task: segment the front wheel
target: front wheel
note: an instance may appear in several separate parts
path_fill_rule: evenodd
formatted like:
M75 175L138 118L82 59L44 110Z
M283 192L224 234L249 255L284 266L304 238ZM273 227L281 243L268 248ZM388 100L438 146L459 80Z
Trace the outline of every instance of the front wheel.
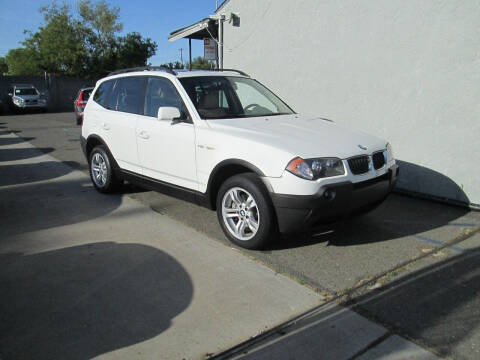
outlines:
M229 240L238 246L249 249L259 249L265 247L276 233L275 217L268 193L262 181L254 174L247 173L234 176L226 180L220 188L217 198L217 216L223 231Z

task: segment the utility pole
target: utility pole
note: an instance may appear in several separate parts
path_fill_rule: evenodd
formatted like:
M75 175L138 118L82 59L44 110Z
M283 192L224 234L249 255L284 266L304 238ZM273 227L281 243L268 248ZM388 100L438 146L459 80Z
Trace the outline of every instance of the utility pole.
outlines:
M181 48L179 49L181 56L181 62L183 65L183 50L185 49Z

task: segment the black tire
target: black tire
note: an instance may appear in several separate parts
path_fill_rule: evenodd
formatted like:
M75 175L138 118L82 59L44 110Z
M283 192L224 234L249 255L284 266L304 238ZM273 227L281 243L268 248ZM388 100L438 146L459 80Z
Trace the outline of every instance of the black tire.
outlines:
M76 116L76 123L77 125L81 125L82 123L82 117L80 116Z
M218 220L225 235L231 242L241 247L249 249L262 249L270 242L278 232L278 228L276 222L275 213L268 192L263 183L256 174L250 173L243 173L227 179L221 186L217 195L217 199L216 203ZM229 192L236 189L244 190L244 195L251 195L256 203L255 213L258 215L258 227L255 234L248 228L251 238L242 240L234 235L229 228L228 220L224 219L223 210L223 203L225 195ZM239 215L234 215L238 218L236 225L241 220ZM228 194L226 200L228 202Z
M121 186L123 182L115 176L114 166L114 162L104 146L100 145L94 148L91 152L89 158L89 171L92 182L97 191L104 193L113 193L117 191ZM97 159L102 159L105 165L102 169L104 175L104 179L102 176L95 178L98 172L92 168L99 163Z

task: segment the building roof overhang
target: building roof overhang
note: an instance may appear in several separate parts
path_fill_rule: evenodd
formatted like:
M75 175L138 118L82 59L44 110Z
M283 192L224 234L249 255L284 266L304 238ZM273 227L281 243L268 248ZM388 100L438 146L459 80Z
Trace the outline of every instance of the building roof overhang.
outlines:
M208 18L206 18L184 28L182 28L174 31L170 33L168 40L171 42L184 38L195 39L199 39L210 38L213 36L216 40L218 37L218 26L216 26L216 20Z

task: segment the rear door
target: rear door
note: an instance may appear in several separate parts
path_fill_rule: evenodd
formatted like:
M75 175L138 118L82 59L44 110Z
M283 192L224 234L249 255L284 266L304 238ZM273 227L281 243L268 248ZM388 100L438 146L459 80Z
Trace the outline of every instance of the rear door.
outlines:
M137 124L137 141L139 158L144 175L156 179L194 190L198 190L198 185L196 173L195 144L195 128L187 109L175 86L169 79L162 77L148 77L146 85L146 91L144 109L144 116L139 116ZM179 120L171 121L161 121L157 119L158 110L160 106L167 107L177 107L182 115Z
M113 156L121 168L130 171L141 174L142 170L139 161L137 149L136 130L136 125L141 113L143 113L144 99L145 77L141 76L130 76L116 79L106 102L106 109L99 114L98 123L99 128L98 132L106 142Z

